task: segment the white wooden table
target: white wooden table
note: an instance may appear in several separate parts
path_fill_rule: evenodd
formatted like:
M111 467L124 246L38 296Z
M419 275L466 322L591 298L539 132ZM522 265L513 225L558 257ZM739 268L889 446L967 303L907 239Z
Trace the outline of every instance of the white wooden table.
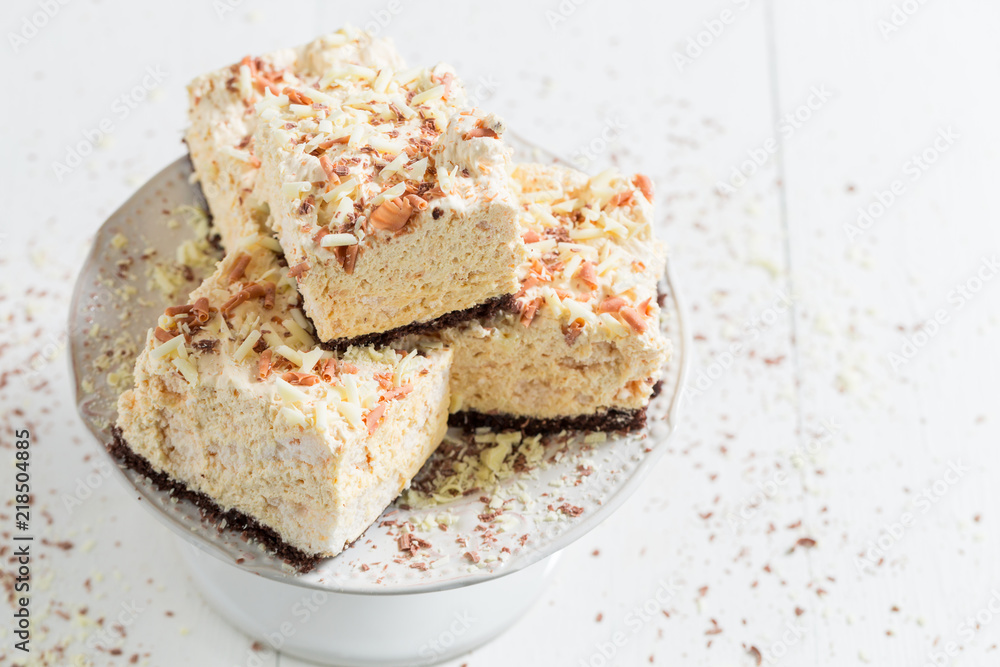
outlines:
M111 630L108 651L91 655L95 664L204 665L298 665L298 661L253 646L207 607L180 569L172 538L115 480L105 483L100 454L73 411L65 351L65 315L74 276L96 228L138 185L182 153L186 82L196 74L252 53L297 43L349 21L391 35L410 62L450 61L515 130L594 169L610 163L653 176L697 342L683 428L643 489L601 527L566 551L557 580L534 609L503 637L453 665L753 665L757 650L766 665L996 665L1000 659L1000 494L998 308L1000 134L998 93L1000 3L978 0L920 3L915 0L713 0L709 2L613 3L606 0L490 3L286 2L290 14L260 0L156 3L119 0L19 0L4 3L5 73L0 251L0 392L4 458L13 460L13 428L31 428L37 530L48 542L35 544L34 664L80 664L96 618L123 620L124 638ZM14 468L1 465L3 545L10 544ZM13 638L7 629L0 651L11 664ZM67 152L82 142L80 165L68 166ZM661 582L675 584L675 594L659 603Z

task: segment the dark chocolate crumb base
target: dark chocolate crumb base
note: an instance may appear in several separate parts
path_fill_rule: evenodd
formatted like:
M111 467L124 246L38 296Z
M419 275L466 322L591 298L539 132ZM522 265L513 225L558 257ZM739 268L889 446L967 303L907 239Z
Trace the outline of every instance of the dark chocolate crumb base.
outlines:
M368 346L383 347L404 336L431 333L474 319L486 319L501 311L513 311L515 306L515 294L509 294L490 299L471 308L449 312L431 321L420 323L413 323L384 332L368 334L352 338L332 340L320 344L325 350L342 351L351 346Z
M223 519L226 523L226 530L238 531L246 538L255 540L276 556L293 567L300 573L308 573L325 557L315 554L310 554L290 545L282 539L276 531L262 524L254 518L235 509L224 510L207 495L193 490L183 483L155 470L147 460L133 451L122 436L120 429L112 427L113 441L106 446L109 453L126 467L150 479L157 488L170 493L178 499L190 501L201 510L203 519L221 525Z
M505 414L488 414L475 411L463 411L449 415L449 425L470 431L480 427L488 427L495 431L513 430L522 432L526 435L551 434L567 431L634 431L643 428L646 423L646 407L635 410L622 410L614 409L588 415L568 416L542 419Z

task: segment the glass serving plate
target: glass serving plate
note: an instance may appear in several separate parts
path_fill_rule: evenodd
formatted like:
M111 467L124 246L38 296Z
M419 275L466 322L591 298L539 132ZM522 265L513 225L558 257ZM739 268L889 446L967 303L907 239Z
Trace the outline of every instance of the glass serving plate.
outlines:
M125 485L136 492L152 515L192 545L247 572L291 585L340 593L375 594L423 593L462 587L520 571L569 545L609 516L635 489L665 451L665 444L676 427L690 344L684 324L684 309L669 264L661 286L667 297L661 326L674 345L660 394L649 403L647 428L632 435L609 434L603 442L581 435L547 438L545 464L517 474L488 493L492 508L504 504L502 517L485 525L480 516L488 509L476 492L427 509L406 508L397 501L351 546L337 557L325 560L309 573L301 574L237 532L203 519L199 508L156 488L150 481L134 471L114 466ZM71 357L78 411L106 455L120 390L127 380L107 377L116 362L129 367L150 326L170 303L155 285L159 269L193 233L187 225L177 223L178 211L207 208L198 185L192 183L192 167L186 157L176 160L143 186L105 222L98 232L75 287L69 322ZM510 137L518 162L569 163L523 140ZM409 522L430 545L410 556L398 550L399 527ZM180 278L181 301L205 277L194 272Z

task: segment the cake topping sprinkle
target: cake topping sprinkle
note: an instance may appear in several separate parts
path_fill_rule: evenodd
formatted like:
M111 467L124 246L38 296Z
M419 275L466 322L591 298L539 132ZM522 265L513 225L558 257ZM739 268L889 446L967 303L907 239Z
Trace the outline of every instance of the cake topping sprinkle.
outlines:
M251 259L250 255L246 253L240 253L237 257L229 274L229 282L233 283L241 280L248 265Z

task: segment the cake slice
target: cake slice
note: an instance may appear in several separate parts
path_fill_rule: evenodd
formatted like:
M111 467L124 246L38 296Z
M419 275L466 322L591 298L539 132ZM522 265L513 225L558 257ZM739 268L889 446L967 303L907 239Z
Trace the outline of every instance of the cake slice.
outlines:
M269 206L272 222L320 339L336 349L352 343L386 343L405 333L433 330L469 318L485 316L511 304L517 288L515 269L524 257L508 175L509 151L502 142L503 124L496 116L465 110L466 95L450 68L443 65L402 71L391 66L349 66L332 68L306 84L294 83L275 95L268 89L256 106L259 116L253 140L261 163L256 192Z
M126 463L244 529L299 568L308 569L317 558L336 555L365 530L409 482L441 440L447 427L449 351L418 353L355 346L338 355L317 346L287 268L279 264L275 240L259 236L234 249L183 306L168 308L148 337L135 365L135 386L119 399L119 439L112 449Z
M213 215L216 228L226 249L235 248L246 237L263 232L268 210L255 193L255 184L259 158L253 142L253 133L256 123L255 104L262 98L265 88L279 92L287 85L300 79L313 80L332 67L358 66L379 68L401 66L401 60L390 43L353 28L346 28L296 48L280 50L257 57L247 56L239 62L196 78L188 85L190 125L185 137L194 169Z
M557 166L517 165L512 174L520 205L519 222L528 257L518 268L517 310L444 330L432 337L407 339L407 344L441 345L454 351L451 377L452 423L470 428L481 426L520 429L530 433L557 432L564 429L629 430L644 426L646 408L672 348L659 327L658 283L665 269L665 247L652 236L652 193L651 181L643 175L628 179L612 170L591 178L577 171Z

